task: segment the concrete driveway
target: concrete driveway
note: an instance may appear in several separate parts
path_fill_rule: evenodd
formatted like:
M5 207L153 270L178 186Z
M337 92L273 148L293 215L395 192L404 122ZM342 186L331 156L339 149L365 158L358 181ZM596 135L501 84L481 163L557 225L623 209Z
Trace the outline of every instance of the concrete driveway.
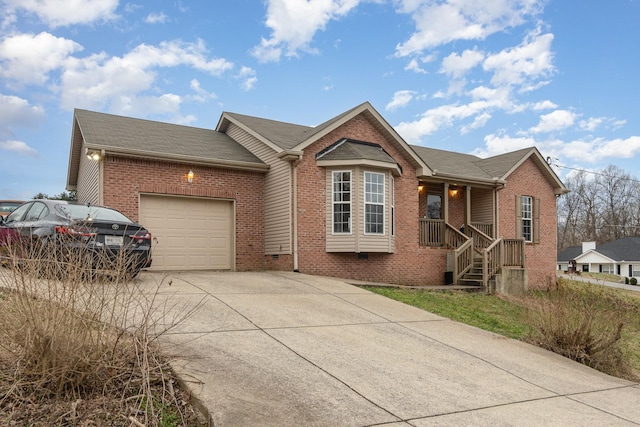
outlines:
M282 272L266 273L221 273L203 272L171 274L167 277L151 273L141 275L142 284L151 288L160 282L160 296L178 313L187 313L191 307L201 304L201 308L161 339L168 351L176 355L175 368L208 410L215 426L377 426L488 425L496 426L585 425L640 425L640 385L608 376L544 350L455 322L371 293L336 279Z

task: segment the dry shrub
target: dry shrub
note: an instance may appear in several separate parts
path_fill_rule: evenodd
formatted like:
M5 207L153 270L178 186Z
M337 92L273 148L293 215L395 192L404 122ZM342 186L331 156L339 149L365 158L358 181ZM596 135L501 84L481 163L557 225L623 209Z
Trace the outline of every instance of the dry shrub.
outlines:
M98 253L49 242L30 246L28 259L12 258L0 272L0 335L0 413L14 414L13 423L34 404L50 402L78 402L91 400L117 400L121 412L101 421L110 425L130 425L138 421L146 425L166 425L168 408L185 408L184 397L178 396L172 385L169 365L159 354L157 343L158 337L193 313L199 306L179 310L161 304L157 297L162 281L154 289L144 288L133 277L131 266L136 261L126 252L112 253L105 251ZM65 425L76 413L76 407L72 405L74 409L52 414L45 424ZM172 417L180 424L187 424L188 414L172 411ZM11 255L25 255L23 247L11 248ZM170 313L180 312L182 317L168 317Z
M531 329L530 341L539 346L609 374L622 377L630 377L630 370L624 354L625 349L621 340L625 327L631 320L630 316L638 316L638 307L632 302L625 299L611 289L599 285L573 284L560 280L554 288L527 299L528 319Z

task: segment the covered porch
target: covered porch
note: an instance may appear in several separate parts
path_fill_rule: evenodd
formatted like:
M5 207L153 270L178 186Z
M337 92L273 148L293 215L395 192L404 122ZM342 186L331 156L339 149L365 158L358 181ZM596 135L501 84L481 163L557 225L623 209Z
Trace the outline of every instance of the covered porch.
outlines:
M449 284L479 286L488 289L489 283L503 268L514 268L525 269L525 239L507 239L499 237L499 223L497 214L497 192L502 184L496 181L495 185L475 185L471 183L441 182L432 179L419 181L418 187L420 204L419 233L419 246L441 248L449 251L447 258L447 270L451 276Z

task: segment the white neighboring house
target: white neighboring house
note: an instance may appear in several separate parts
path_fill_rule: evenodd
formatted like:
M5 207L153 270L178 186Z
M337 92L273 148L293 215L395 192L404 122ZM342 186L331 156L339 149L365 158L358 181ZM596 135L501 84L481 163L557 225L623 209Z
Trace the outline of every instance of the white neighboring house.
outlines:
M577 271L584 272L598 272L615 274L625 277L640 277L640 237L626 237L621 239L605 243L597 246L595 242L583 242L581 246L576 246L570 247L558 253L557 262L558 270L565 272L568 271L570 266L574 264Z

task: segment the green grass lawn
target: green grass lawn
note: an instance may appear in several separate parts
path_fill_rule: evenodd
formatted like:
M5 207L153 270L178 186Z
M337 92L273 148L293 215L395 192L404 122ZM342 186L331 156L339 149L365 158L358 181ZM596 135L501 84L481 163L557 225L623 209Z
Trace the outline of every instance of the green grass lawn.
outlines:
M459 291L441 291L387 287L365 287L370 291L463 323L519 340L536 343L541 340L534 334L541 329L549 330L548 323L542 328L536 326L542 317L544 322L555 323L565 334L568 327L570 336L574 336L572 328L582 331L585 324L589 326L588 330L594 340L616 333L609 327L623 322L622 335L615 345L622 358L614 363L622 366L600 366L600 362L584 362L605 372L635 380L640 379L640 293L571 281L560 280L562 292L533 292L524 297L516 298ZM556 304L554 309L549 309L550 304ZM540 310L546 311L541 317Z

